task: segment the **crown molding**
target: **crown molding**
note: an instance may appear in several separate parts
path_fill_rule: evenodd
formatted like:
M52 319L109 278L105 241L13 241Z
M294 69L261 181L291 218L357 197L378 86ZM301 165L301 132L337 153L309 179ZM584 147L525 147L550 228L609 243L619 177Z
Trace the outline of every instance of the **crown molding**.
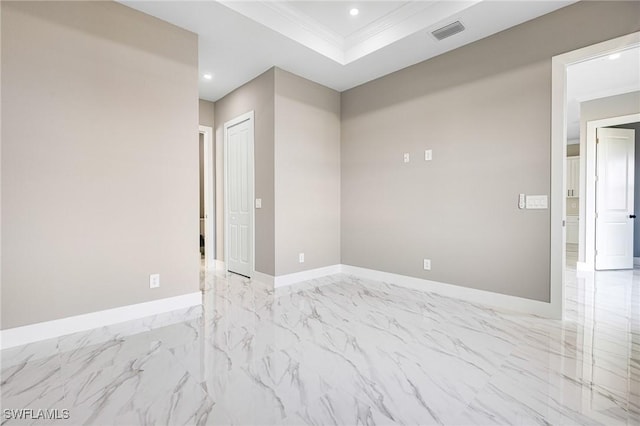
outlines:
M436 28L459 19L454 17L465 10L481 2L483 0L468 0L466 1L413 1L397 9L353 34L346 39L345 62L350 63L419 31Z
M321 54L334 61L344 65L344 39L340 36L318 23L307 15L297 12L284 2L264 1L246 2L242 1L224 0L219 3L285 36Z
M223 0L219 3L293 40L342 65L346 65L419 31L445 24L457 14L483 0L449 1L440 0L422 1L409 1L346 37L336 33L306 14L294 8L286 1L259 1L249 2L229 0Z

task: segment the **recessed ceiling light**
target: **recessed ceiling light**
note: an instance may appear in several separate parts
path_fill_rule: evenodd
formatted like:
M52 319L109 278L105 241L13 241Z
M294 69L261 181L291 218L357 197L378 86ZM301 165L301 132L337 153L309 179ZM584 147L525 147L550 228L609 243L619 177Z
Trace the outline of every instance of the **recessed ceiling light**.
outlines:
M355 8L351 8L349 12L351 16L357 16L359 13L359 9Z
M615 60L621 57L620 53L615 53L610 55L609 54L609 59L611 60Z
M206 80L212 80L213 76L211 73L205 73L204 75L203 73L203 78Z

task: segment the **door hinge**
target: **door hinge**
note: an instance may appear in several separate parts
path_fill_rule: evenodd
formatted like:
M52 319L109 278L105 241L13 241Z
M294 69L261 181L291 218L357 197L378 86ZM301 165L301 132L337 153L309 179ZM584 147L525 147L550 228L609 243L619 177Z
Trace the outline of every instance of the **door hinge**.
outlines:
M595 255L597 256L598 255L598 251L596 249L595 251Z
M597 220L598 216L598 213L595 213L595 217Z
M599 144L599 138L596 138L596 144Z

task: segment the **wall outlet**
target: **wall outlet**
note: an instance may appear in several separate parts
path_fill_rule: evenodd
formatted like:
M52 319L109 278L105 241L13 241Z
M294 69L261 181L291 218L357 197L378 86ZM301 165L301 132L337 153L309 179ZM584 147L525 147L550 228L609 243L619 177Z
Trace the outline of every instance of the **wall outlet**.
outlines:
M425 150L425 161L431 161L432 159L432 151L430 148L429 150Z
M408 153L404 153L403 160L404 158L404 163L409 163L410 161L410 154Z
M304 263L305 260L304 255L305 257L304 253L299 253L299 263Z
M423 262L423 269L426 270L431 270L431 260L429 259L424 259Z
M160 287L160 274L151 274L149 277L149 286L151 289Z
M255 208L258 209L262 208L262 199L260 198L256 198L255 203Z

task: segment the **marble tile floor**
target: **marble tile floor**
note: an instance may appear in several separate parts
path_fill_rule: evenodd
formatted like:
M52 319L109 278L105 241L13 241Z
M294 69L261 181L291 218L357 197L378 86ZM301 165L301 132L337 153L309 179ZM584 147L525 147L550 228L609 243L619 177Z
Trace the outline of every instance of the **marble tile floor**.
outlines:
M429 425L555 424L560 425L640 425L640 270L578 275L569 261L566 292L567 301L566 320L558 321L508 313L438 295L339 274L275 291L260 283L218 272L202 273L203 306L3 350L1 356L2 424L64 424L127 425L152 424L273 425ZM8 420L5 409L68 409L69 419Z

